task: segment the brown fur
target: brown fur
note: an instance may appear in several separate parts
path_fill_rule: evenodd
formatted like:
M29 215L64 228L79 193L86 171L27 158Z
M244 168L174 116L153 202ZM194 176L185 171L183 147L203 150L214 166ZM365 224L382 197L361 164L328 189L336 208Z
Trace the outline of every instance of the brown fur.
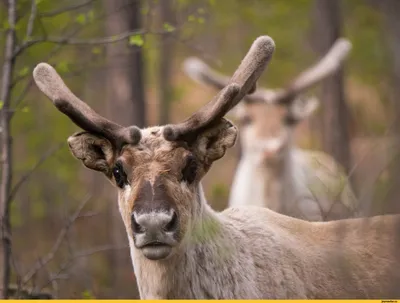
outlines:
M189 149L164 139L158 127L142 130L142 141L136 146L127 145L115 159L122 160L132 188L119 189L119 206L131 245L132 260L142 298L170 299L177 298L235 299L288 298L342 298L392 298L400 295L400 290L397 286L400 281L400 257L396 249L400 248L400 216L390 216L345 220L326 223L312 223L288 217L258 207L232 208L217 214L208 207L198 183L209 168L210 162L208 154L215 154L215 149L221 149L222 153L234 143L236 129L231 126L225 129L230 124L223 124L215 129L210 130L195 148ZM165 193L164 203L169 203L178 210L181 229L179 245L175 247L172 255L165 260L154 261L146 259L133 244L130 214L136 203L144 203L142 191L146 182L163 184L161 195ZM197 181L191 185L180 182L185 156L192 153L202 160ZM217 129L225 130L225 135L206 142ZM157 207L158 203L152 204L153 198L147 198L148 207ZM74 148L82 148L71 144L74 155Z
M286 88L275 90L259 88L252 94L245 97L243 102L234 108L231 113L238 120L240 131L241 155L232 185L229 202L229 206L253 205L266 207L283 214L311 221L323 221L355 217L359 216L358 201L343 169L334 159L325 153L297 148L293 141L294 127L310 115L318 107L318 101L314 98L304 99L295 97L304 90L317 83L336 70L341 64L352 46L347 40L339 39L328 53L315 65L302 73ZM196 81L218 89L225 86L229 78L215 71L197 58L188 58L184 64L184 70L190 77Z
M132 260L141 298L146 299L239 299L296 298L391 298L400 296L400 281L399 234L400 216L388 216L323 223L313 223L284 216L264 208L253 207L231 208L221 213L214 212L206 202L201 185L201 180L215 161L224 156L226 149L234 145L237 135L237 128L206 106L199 116L175 127L154 127L143 129L131 128L136 136L129 136L130 130L108 122L85 105L70 92L54 70L46 64L41 64L34 70L35 80L44 93L51 98L58 108L87 131L71 136L68 141L72 154L87 167L104 173L118 188L118 205L126 230L130 247ZM243 95L253 88L272 52L263 55L266 46L274 47L269 37L258 39L259 44L265 42L264 47L253 47L254 60L247 55L233 78L237 80ZM184 178L189 157L195 160L195 178ZM166 226L172 221L171 210L176 211L179 229L170 229ZM201 126L194 133L184 127L198 119ZM234 99L218 99L228 106L214 106L218 109L229 110L229 102L239 102ZM190 140L170 140L174 135L183 136L190 134ZM143 230L135 230L136 224L142 224ZM139 216L135 211L135 207L141 209Z
M242 154L233 184L230 200L230 206L238 206L246 202L250 205L265 206L275 211L298 218L313 221L324 221L347 218L358 216L358 201L349 183L343 168L330 156L323 152L301 149L296 146L293 138L294 128L284 122L290 110L286 107L256 103L254 104L242 104L236 111L236 116L239 122L241 135ZM312 113L314 107L305 104L299 105L294 104L296 116L305 118ZM251 184L247 183L245 175L253 174L256 181ZM244 199L247 192L249 200Z

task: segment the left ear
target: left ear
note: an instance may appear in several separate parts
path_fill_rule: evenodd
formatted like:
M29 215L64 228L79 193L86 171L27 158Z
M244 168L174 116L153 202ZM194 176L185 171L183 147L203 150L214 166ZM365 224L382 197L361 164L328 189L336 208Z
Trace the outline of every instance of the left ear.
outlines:
M227 149L231 147L235 144L237 138L238 130L236 126L232 124L229 120L222 118L220 123L214 127L208 130L201 134L194 145L194 151L201 160L207 165L211 165L215 161L223 157Z
M98 136L85 131L74 134L68 138L68 143L70 150L74 157L81 161L87 168L94 170L99 171L103 173L110 178L111 174L111 164L113 161L115 152L111 142L103 137Z
M298 98L290 105L289 112L292 118L297 121L300 121L307 118L315 112L319 106L319 100L315 97L312 97L308 98Z

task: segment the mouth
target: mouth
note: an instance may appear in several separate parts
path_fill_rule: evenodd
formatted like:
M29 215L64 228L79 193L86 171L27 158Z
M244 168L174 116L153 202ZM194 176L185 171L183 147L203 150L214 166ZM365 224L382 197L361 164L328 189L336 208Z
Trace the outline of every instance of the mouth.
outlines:
M141 251L142 250L145 257L150 260L161 260L167 258L170 254L173 248L169 245L161 242L156 241L158 242L152 242L145 245L141 247Z

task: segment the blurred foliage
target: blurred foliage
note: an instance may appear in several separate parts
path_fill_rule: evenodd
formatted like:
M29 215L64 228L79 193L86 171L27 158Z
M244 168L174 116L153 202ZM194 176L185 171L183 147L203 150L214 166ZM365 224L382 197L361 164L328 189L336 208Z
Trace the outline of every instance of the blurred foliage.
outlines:
M173 120L181 120L206 101L202 98L210 96L203 87L194 85L179 69L183 57L194 55L200 56L221 72L231 74L257 36L267 34L274 38L277 47L270 65L262 77L261 84L270 87L280 87L317 59L311 47L312 20L311 16L312 0L285 1L275 0L174 0L177 23L158 23L157 1L143 1L142 12L147 31L163 30L175 35L176 53L173 59L174 67L172 97L174 109ZM15 114L12 121L12 132L14 143L14 184L35 166L42 156L57 145L63 142L78 129L48 101L31 82L32 69L38 62L45 61L55 66L72 90L79 96L86 90L94 90L100 97L104 91L103 86L98 84L86 87L91 73L106 74L109 67L105 62L105 45L66 45L44 42L30 47L18 56L14 75L15 82L12 93ZM62 225L67 214L72 212L87 193L86 184L92 176L71 156L66 143L61 148L40 165L20 189L12 202L12 224L14 228L14 246L21 263L31 264L40 256L48 251ZM349 91L362 90L367 85L378 96L373 101L381 105L384 111L390 111L387 99L387 86L390 64L380 12L366 4L364 0L343 1L344 35L353 42L353 50L347 64L347 73L358 85L348 84ZM34 22L33 37L65 37L84 39L104 36L104 26L107 15L102 6L102 1L96 0L81 9L45 17L43 13L83 2L78 0L36 0L38 15L43 15ZM107 291L108 271L117 269L109 268L104 257L94 257L93 263L84 268L92 273L93 278L84 278L77 274L81 280L61 295L81 297L86 299L117 295ZM149 94L149 104L158 104L153 95L160 50L158 46L159 34L150 34L128 36L125 43L142 47L144 51L146 64L146 83ZM375 120L368 113L369 101L354 98L349 100L349 105L357 116L357 122L362 130L360 135L381 134L386 130L387 121ZM100 245L107 241L108 228L104 216L85 219L90 228L80 227L74 234L83 246ZM19 43L33 38L26 36L26 28L29 21L31 0L19 0L18 4L19 18L16 29ZM214 180L213 185L205 188L211 203L228 200L230 184L224 179ZM8 27L4 3L0 2L0 34L3 36ZM105 112L99 99L86 101L100 112ZM94 209L103 210L105 203L111 203L98 197ZM381 180L378 187L378 194L386 188L385 180ZM304 142L315 146L315 133ZM4 39L0 39L0 61L3 57ZM131 276L131 266L127 264L126 270ZM56 271L56 266L51 264L52 271ZM158 116L150 111L149 116ZM103 189L95 188L99 193Z
M211 202L214 202L215 203L219 201L223 201L227 199L229 196L229 188L227 185L220 183L216 183L212 186L210 196Z
M85 290L82 294L82 299L96 299L95 296L94 297L90 290Z

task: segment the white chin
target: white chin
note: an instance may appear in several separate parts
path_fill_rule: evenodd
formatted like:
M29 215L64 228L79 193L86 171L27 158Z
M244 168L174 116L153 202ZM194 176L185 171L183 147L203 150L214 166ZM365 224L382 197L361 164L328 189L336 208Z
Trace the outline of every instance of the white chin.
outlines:
M145 257L150 260L161 260L167 258L170 254L172 250L172 247L168 245L156 245L152 246L146 246L142 248L142 251Z

